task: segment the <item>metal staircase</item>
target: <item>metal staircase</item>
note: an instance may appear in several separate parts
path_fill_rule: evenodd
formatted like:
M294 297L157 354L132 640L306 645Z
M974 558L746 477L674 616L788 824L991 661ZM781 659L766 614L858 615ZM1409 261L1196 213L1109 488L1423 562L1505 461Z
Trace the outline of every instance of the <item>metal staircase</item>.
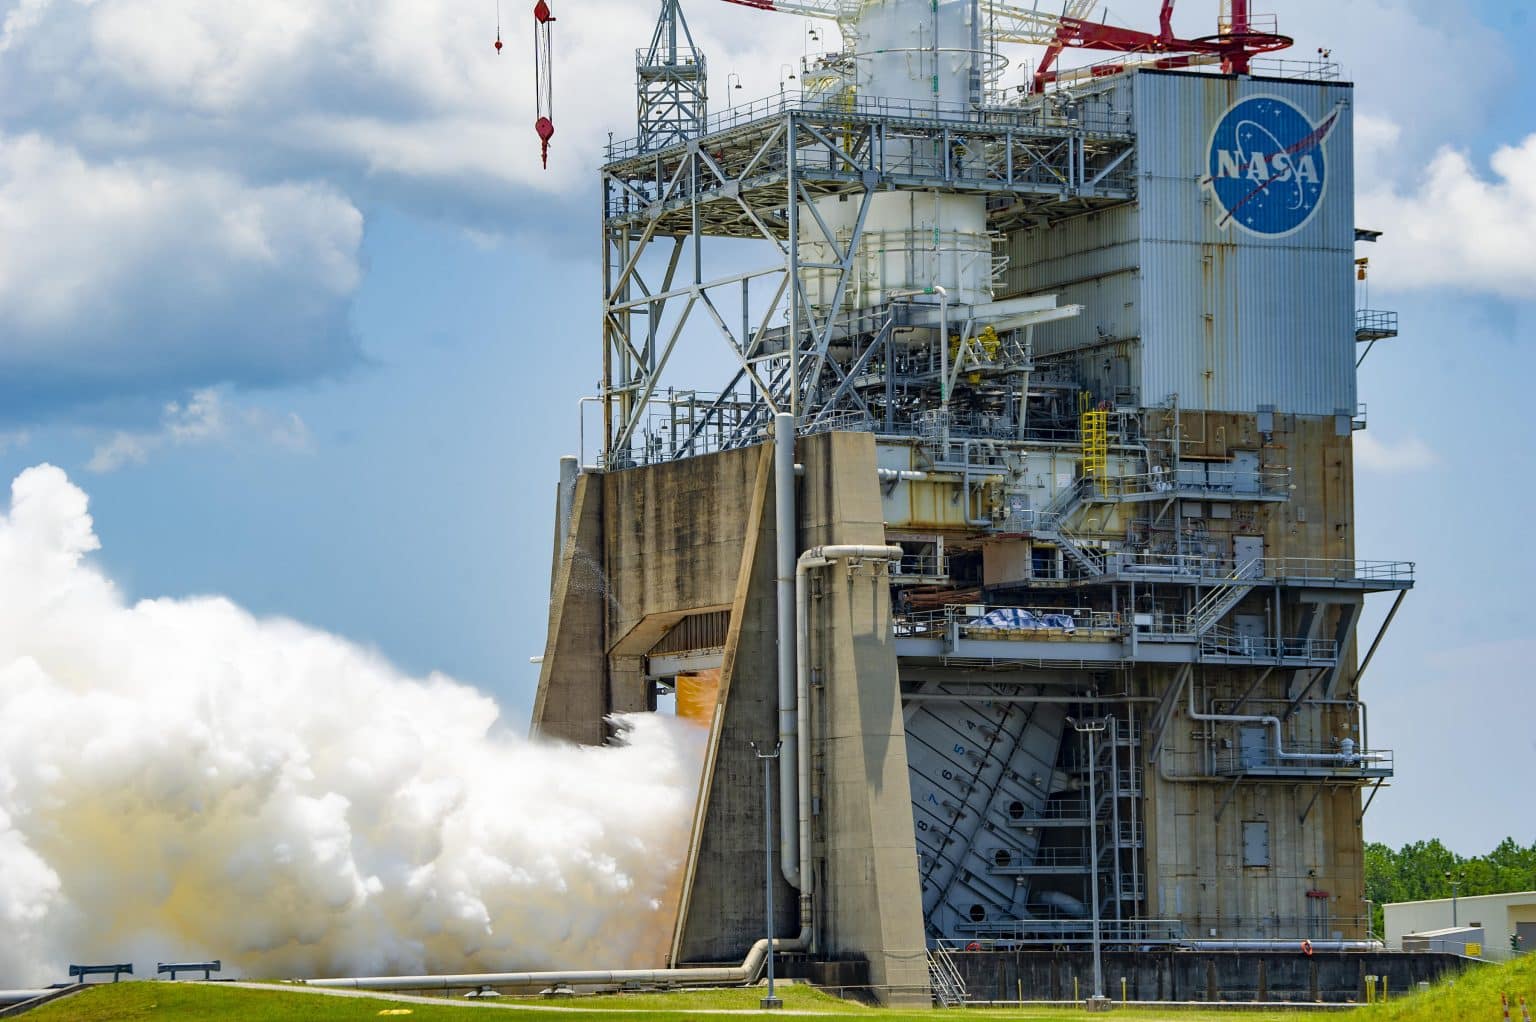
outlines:
M941 1007L955 1007L964 1003L968 996L964 981L955 965L952 957L947 949L940 945L929 950L927 954L928 967L933 995L936 1004Z
M1254 589L1262 572L1262 563L1256 559L1237 566L1233 573L1220 580L1204 594L1188 615L1188 633L1197 637L1204 635Z
M1072 486L1062 489L1040 514L1034 533L1035 537L1055 544L1062 550L1064 555L1089 577L1099 577L1105 573L1104 558L1099 552L1081 546L1066 524L1070 517L1084 503L1084 498L1094 485L1090 477L1079 478Z

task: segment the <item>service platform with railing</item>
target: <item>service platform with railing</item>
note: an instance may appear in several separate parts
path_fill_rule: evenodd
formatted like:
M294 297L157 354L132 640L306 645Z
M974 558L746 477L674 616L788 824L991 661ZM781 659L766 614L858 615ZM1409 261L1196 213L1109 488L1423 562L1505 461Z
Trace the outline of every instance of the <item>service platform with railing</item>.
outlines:
M1335 640L1297 636L1275 637L1248 635L1205 622L1199 615L1110 611L1081 608L1054 608L956 604L935 610L898 614L892 625L897 654L904 659L949 661L954 660L1000 663L1015 661L1057 664L1200 663L1267 665L1324 668L1338 663L1339 645Z
M1394 772L1393 750L1355 748L1352 743L1288 743L1281 749L1269 744L1222 751L1215 756L1214 772L1218 777L1248 778L1342 780L1391 778Z

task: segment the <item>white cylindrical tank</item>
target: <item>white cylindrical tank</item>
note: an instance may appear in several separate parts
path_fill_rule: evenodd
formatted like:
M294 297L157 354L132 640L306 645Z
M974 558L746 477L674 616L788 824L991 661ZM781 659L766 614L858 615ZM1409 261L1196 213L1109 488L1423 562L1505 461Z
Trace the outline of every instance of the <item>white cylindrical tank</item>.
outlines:
M861 110L965 121L979 96L982 61L978 0L864 0L849 31L858 74L853 99ZM985 198L932 191L879 191L873 196L860 244L853 256L853 271L840 304L843 309L861 309L887 301L893 295L943 286L952 305L976 305L992 299L992 240L987 231ZM839 271L831 266L841 261L822 228L823 222L842 248L852 235L860 205L858 196L819 198L813 211L803 203L799 212L799 257L809 302L825 311L834 301ZM875 157L883 172L896 177L945 180L975 170L981 156L968 143L963 127L950 132L947 144L928 131L904 133L898 128L881 135Z
M860 243L853 255L853 270L840 306L844 309L866 308L889 300L896 295L942 286L955 306L980 304L992 300L992 240L987 230L985 197L925 191L890 191L873 194ZM810 304L825 310L833 302L839 270L830 267L840 261L836 250L828 242L816 215L836 237L839 249L845 247L854 230L861 196L831 197L816 200L814 213L802 203L799 217L799 257Z
M943 116L966 117L977 95L982 57L976 0L868 0L860 8L854 34L859 95L896 106L915 106Z

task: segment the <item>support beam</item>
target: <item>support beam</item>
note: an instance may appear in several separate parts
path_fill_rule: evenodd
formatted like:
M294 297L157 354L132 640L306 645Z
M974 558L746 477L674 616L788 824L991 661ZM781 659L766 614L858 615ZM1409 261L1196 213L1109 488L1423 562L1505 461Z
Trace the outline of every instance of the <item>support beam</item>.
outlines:
M1352 681L1352 690L1357 691L1360 680L1368 667L1388 629L1392 623L1399 608L1407 595L1407 589L1398 591L1393 604L1371 644L1365 657L1358 668Z

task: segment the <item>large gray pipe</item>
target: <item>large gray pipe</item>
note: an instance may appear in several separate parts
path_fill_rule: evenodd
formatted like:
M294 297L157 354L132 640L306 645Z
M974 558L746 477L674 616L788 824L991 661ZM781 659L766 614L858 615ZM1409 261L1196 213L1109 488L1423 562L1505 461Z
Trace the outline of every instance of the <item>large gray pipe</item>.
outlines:
M48 989L28 990L22 989L20 990L0 990L0 1007L8 1006L25 1003L56 992L56 989Z
M1176 946L1181 949L1196 951L1274 951L1302 953L1303 939L1248 939L1179 941ZM1368 952L1384 950L1384 943L1372 940L1313 940L1305 942L1313 952Z
M795 808L797 749L795 641L795 589L797 530L795 499L795 415L781 412L774 417L777 629L778 635L778 697L780 836L781 870L786 880L797 889L801 888L800 857Z
M769 941L762 939L753 944L742 964L738 966L642 970L582 971L552 971L508 973L329 978L294 982L313 987L331 989L362 989L383 991L477 989L481 987L548 987L560 984L575 986L620 986L628 983L690 985L742 984L754 981L765 963ZM800 950L808 944L808 933L803 932L792 940L774 939L773 944L776 951Z

